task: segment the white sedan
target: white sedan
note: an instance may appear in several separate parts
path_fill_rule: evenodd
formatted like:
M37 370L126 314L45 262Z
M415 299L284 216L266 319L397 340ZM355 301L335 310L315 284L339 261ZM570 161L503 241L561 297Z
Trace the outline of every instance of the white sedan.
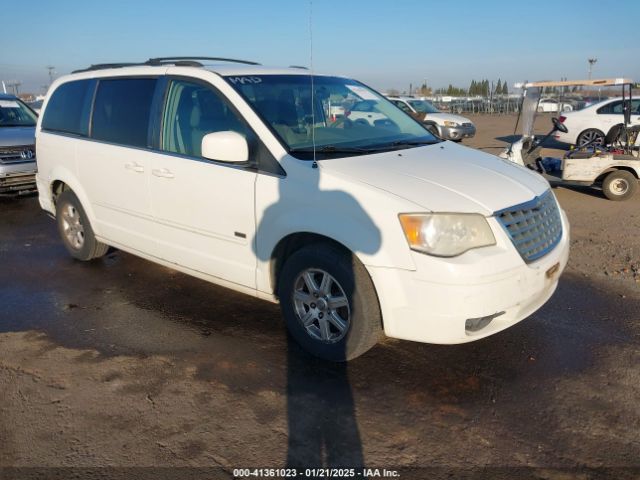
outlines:
M548 98L544 98L539 101L538 108L538 112L552 112L556 113L561 112L568 112L574 110L571 104L565 103L561 103L554 99Z
M568 129L567 133L556 131L553 136L557 141L581 146L592 142L597 145L601 145L604 141L607 134L613 126L624 122L622 97L617 98L610 98L591 105L581 110L564 113L559 119ZM631 125L640 125L640 98L633 98L631 109Z

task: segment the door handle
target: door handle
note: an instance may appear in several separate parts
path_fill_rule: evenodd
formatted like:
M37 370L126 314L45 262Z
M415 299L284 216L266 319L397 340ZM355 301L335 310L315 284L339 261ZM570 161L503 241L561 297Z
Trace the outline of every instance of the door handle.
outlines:
M174 178L174 174L169 170L165 168L161 168L163 169L153 169L152 172L153 175L158 177L167 178Z
M125 169L140 173L144 172L144 166L140 165L135 162L131 163L126 163L125 165Z

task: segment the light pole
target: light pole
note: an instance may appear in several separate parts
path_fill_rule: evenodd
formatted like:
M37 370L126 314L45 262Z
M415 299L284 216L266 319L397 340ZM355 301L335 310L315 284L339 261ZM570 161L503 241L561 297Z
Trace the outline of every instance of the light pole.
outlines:
M55 67L53 66L47 66L46 69L48 70L49 82L49 87L50 87L53 81L53 76L55 73Z
M589 66L588 75L588 79L591 80L592 74L593 65L596 63L597 63L597 58L593 57L595 58L589 58L588 60Z

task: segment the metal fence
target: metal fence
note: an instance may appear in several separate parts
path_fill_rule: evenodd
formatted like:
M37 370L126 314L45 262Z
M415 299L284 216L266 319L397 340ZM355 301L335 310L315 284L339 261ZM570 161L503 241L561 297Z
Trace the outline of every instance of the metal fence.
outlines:
M440 102L436 100L432 102L440 111L444 112L461 114L462 113L487 114L511 114L519 112L521 101L520 97L495 96L491 97L468 99L455 99L450 102Z

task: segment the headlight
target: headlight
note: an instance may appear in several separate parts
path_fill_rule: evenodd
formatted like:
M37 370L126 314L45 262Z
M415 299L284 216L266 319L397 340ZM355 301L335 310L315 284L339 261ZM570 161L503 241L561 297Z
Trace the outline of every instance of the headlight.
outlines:
M459 125L459 123L451 121L444 121L444 125L448 127L458 127Z
M473 248L495 245L496 241L492 231L485 217L479 214L439 214L400 214L399 217L403 230L411 249L420 252L436 256L451 257L459 255Z

